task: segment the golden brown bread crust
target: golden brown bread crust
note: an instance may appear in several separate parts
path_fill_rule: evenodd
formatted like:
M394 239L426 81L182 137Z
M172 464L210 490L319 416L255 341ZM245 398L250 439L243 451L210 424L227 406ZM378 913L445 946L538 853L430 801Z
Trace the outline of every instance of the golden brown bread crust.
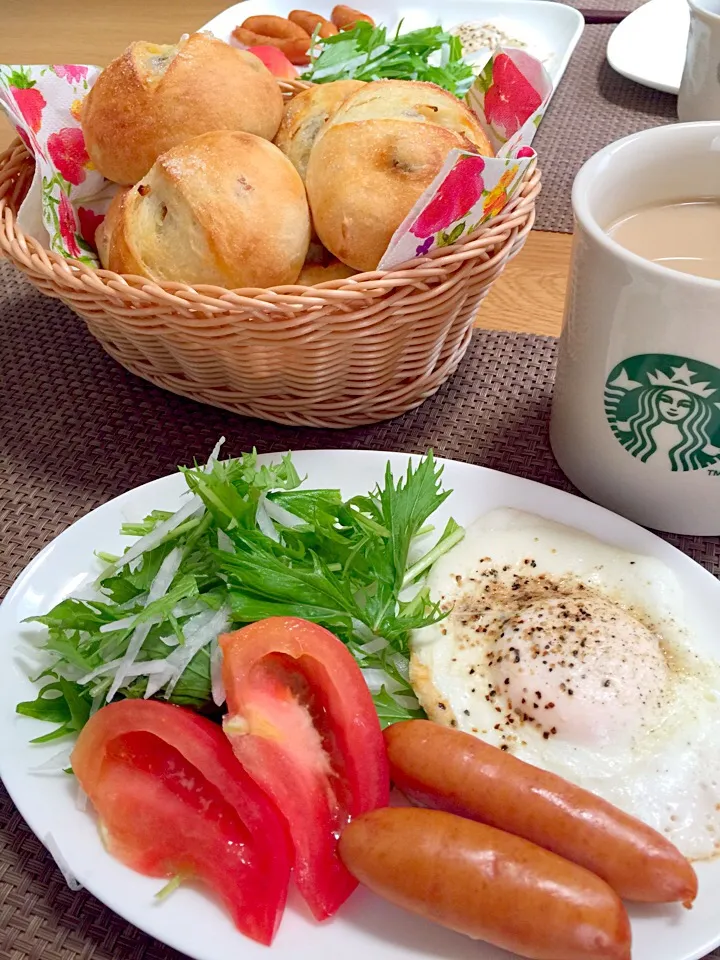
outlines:
M366 84L363 89L348 97L332 118L334 125L363 120L394 118L422 123L439 125L464 137L483 155L492 157L492 148L477 118L464 102L435 84L421 81L391 80L381 80Z
M104 269L109 269L110 253L110 246L121 214L123 201L130 188L121 186L117 191L106 213L105 217L96 230L94 239L101 265Z
M342 80L328 83L315 85L292 98L286 106L275 141L276 145L286 154L300 174L305 179L310 152L313 144L327 122L347 98L366 86L365 82L353 80Z
M336 259L325 265L314 263L306 263L303 268L297 281L298 284L310 286L330 281L337 280L346 279L356 274L355 270Z
M385 80L367 84L343 103L323 127L311 150L306 176L306 185L316 232L325 247L342 261L359 270L368 271L376 269L394 233L440 170L450 150L456 148L492 155L492 150L478 121L463 103L432 83Z
M328 130L316 144L311 155L306 182L316 232L323 243L337 258L359 270L368 271L376 269L394 233L439 171L449 151L454 148L467 148L467 141L457 134L438 126L425 127L403 120L376 120L344 124Z
M107 252L102 264L119 273L135 273L153 280L216 285L229 288L264 287L295 283L303 266L310 238L310 218L303 183L290 162L271 142L253 135L234 131L218 131L202 135L161 155L140 184L114 199L106 230L110 237L102 242Z
M101 73L83 103L82 124L89 155L98 170L109 179L122 184L134 184L147 172L160 154L185 141L212 130L241 130L271 140L277 132L283 109L282 95L276 80L258 57L203 34L194 34L176 46L161 46L143 42L134 43Z

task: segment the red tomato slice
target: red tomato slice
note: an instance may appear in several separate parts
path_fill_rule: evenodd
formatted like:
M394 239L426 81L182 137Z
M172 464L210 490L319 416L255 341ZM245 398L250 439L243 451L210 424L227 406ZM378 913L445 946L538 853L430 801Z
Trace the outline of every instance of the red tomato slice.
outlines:
M286 900L293 855L285 824L266 795L238 763L220 726L184 708L149 700L125 700L105 706L92 717L81 732L72 754L73 771L98 813L104 841L109 852L131 868L149 876L170 877L178 874L201 881L213 890L228 909L238 929L263 944L270 944L279 924Z
M372 698L361 672L347 647L325 628L300 619L274 617L218 638L223 652L223 674L228 706L224 728L243 767L274 800L287 820L295 849L295 876L298 887L316 919L324 919L334 913L358 884L337 857L337 838L349 819L389 803L389 770L380 725Z
M298 75L298 71L280 49L276 47L266 45L248 46L247 51L257 56L276 77L282 79L297 79Z

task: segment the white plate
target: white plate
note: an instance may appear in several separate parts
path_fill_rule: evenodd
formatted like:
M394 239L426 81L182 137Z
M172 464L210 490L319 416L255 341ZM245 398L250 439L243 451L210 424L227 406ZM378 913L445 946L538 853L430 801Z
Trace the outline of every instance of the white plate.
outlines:
M508 960L506 953L449 932L389 906L365 891L358 890L331 923L315 924L294 897L271 952L240 936L220 907L197 891L182 888L160 906L152 902L160 882L137 875L111 858L103 848L91 814L76 810L73 781L67 777L41 777L30 770L58 750L58 744L33 748L27 741L48 725L14 714L15 702L35 696L32 687L16 659L26 629L19 624L25 618L43 613L70 593L96 568L93 550L119 551L128 541L117 533L122 522L142 517L155 508L177 509L185 486L181 476L173 474L126 493L78 521L42 551L18 579L0 609L0 775L23 817L42 841L52 834L62 858L85 887L113 910L155 938L198 960L317 960L321 958L396 960L437 956L449 960ZM444 485L454 491L435 519L439 526L451 514L464 525L491 508L504 505L527 510L574 526L624 548L660 558L675 572L686 594L688 623L696 639L699 653L720 656L717 626L720 615L720 583L682 553L645 530L597 506L553 488L472 465L446 461ZM700 894L692 912L676 908L632 908L635 960L698 960L720 942L720 861L699 865ZM405 455L355 451L316 451L294 454L295 464L310 486L340 488L345 496L368 492L381 478L388 457L397 477L408 463Z
M646 86L662 91L678 94L684 66L689 28L689 9L686 0L650 0L620 23L611 35L607 49L607 59L612 68L622 75Z
M395 29L403 20L403 32L440 24L447 30L467 21L492 24L509 36L524 43L528 52L543 61L553 83L557 87L584 27L583 17L577 10L566 5L545 0L438 0L414 4L405 0L368 0L359 4L359 8L390 29ZM229 40L234 28L251 16L261 14L287 15L295 7L290 0L244 0L221 13L204 26L221 39ZM310 5L316 13L329 17L333 4L327 2Z

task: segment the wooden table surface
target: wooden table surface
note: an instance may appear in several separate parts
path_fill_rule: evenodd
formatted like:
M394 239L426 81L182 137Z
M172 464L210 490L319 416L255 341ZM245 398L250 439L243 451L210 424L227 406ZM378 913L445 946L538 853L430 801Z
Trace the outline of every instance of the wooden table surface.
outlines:
M198 28L227 6L230 0L121 0L0 0L0 63L88 63L104 65L134 40L149 40L160 43L176 42L181 34ZM567 235L533 231L520 255L506 269L479 312L478 323L482 327L555 335L560 332L565 288L569 264L571 238ZM4 116L0 116L0 151L11 141L12 131Z

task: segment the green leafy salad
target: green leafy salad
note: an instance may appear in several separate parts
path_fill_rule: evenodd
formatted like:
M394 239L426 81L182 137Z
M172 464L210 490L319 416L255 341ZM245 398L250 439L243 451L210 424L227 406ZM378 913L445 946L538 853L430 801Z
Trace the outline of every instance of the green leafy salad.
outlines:
M33 618L47 628L38 646L38 698L17 705L20 714L52 722L56 727L35 742L45 742L78 732L97 709L116 698L156 697L219 716L224 702L217 637L225 631L272 616L300 617L324 625L348 645L365 675L383 724L423 715L408 681L410 631L439 621L444 615L422 584L433 562L463 538L463 530L451 519L440 533L427 521L450 494L441 487L441 471L430 452L396 481L388 463L383 482L368 494L345 500L337 489L305 489L289 454L273 465L260 465L255 451L236 459L218 460L219 444L207 465L181 469L188 488L185 504L174 513L156 509L141 522L122 525L122 534L136 539L120 557L97 552L104 568L94 584L80 596L63 600L44 616Z
M389 38L385 26L374 27L365 22L358 22L354 28L323 39L314 38L312 61L302 79L318 83L349 79L370 81L387 78L433 82L459 97L464 97L475 79L472 67L464 61L461 40L437 27L431 27L400 34L401 24Z

